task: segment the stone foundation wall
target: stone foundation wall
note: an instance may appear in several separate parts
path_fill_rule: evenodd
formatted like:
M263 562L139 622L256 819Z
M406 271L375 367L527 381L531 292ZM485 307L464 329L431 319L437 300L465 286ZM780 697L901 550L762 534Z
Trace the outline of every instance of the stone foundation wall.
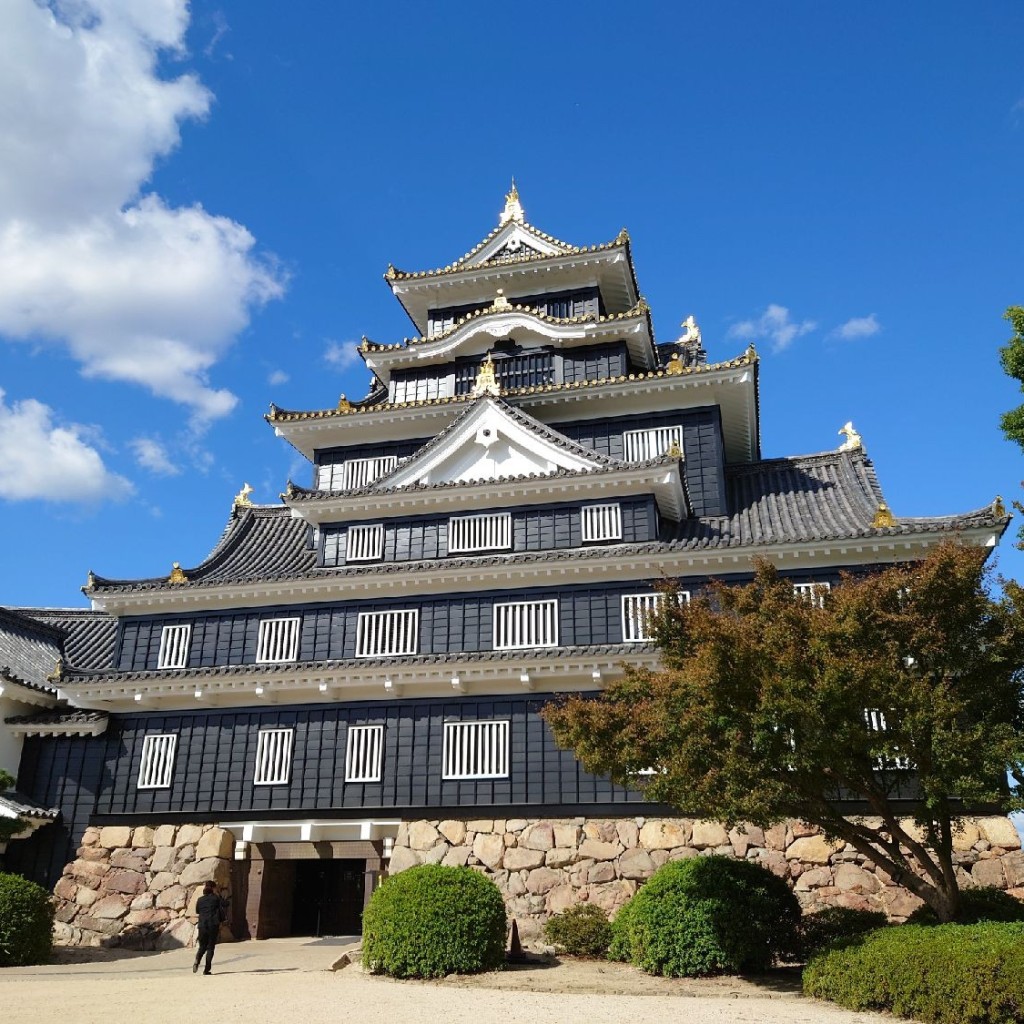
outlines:
M139 949L168 949L190 944L196 919L194 908L205 881L211 880L221 887L229 886L234 837L230 832L212 825L187 825L150 827L90 827L86 831L75 860L66 867L54 890L56 899L55 942L70 945L117 946Z
M816 828L792 821L765 830L752 826L727 831L721 824L707 820L636 818L593 820L582 818L536 821L522 819L422 820L401 825L389 866L391 875L421 862L475 867L494 880L504 894L510 917L517 919L522 940L538 940L547 917L589 900L612 914L634 894L640 884L665 862L709 853L754 860L791 883L805 911L833 905L884 911L893 921L904 920L922 902L847 844L827 842ZM1024 854L1015 828L1005 816L968 820L954 842L958 876L962 886L998 886L1024 899Z

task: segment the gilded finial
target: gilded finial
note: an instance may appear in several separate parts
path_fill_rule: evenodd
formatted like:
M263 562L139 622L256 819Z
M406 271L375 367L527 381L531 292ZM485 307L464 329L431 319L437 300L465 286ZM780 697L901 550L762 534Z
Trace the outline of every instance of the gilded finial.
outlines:
M249 495L255 490L246 482L233 500L233 507L248 507L252 505Z
M880 502L873 519L872 526L877 529L881 529L893 527L897 525L896 520L891 511L885 502Z
M92 570L88 570L86 588L86 589L90 590L95 588L96 584L96 578Z
M166 581L171 584L184 584L188 582L188 578L181 568L180 563L174 562L172 566L172 570Z
M750 364L758 360L758 355L754 344L751 342L745 352L745 357Z
M666 453L668 457L676 459L683 459L683 453L677 440L673 440L670 445Z
M997 518L1005 518L1007 514L1006 508L1003 500L1001 496L997 495L992 504L992 513Z
M47 678L48 681L59 685L65 678L65 670L64 659L61 657L57 659L54 669Z
M630 236L627 229L623 227L616 237L615 242L617 244L624 244L630 242Z
M639 314L646 314L650 312L650 307L644 296L640 296L634 310Z
M505 205L499 219L499 227L504 227L508 222L525 223L525 217L518 190L513 176L510 189L505 198Z
M838 451L854 451L863 450L863 443L861 435L856 431L851 421L848 421L837 433L841 435L845 435L846 439L840 445Z
M397 271L393 264L389 263L386 271L385 276L387 280L394 280L397 275Z
M501 389L496 379L494 363L489 353L486 359L479 368L475 382L471 392L471 397L476 398L485 395L496 397L501 396Z
M368 338L365 335L361 337L360 350L365 352L369 349L370 343Z
M279 409L274 402L270 403L268 418L272 421L276 419L279 412Z
M680 375L684 372L682 362L678 351L671 354L668 364L665 369L665 372L670 375Z
M338 412L349 412L352 408L351 404L347 399L344 393L342 393L339 398L337 409Z
M496 292L496 296L492 305L492 309L508 309L511 305L509 301L505 296L503 290L499 288Z

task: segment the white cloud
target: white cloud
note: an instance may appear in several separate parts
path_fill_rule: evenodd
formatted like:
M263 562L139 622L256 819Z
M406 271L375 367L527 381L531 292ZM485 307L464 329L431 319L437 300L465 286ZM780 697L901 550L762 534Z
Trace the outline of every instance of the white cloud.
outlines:
M853 340L873 336L883 328L874 313L867 316L851 318L831 332L834 336L846 340Z
M274 386L282 385L288 382L290 379L289 375L285 372L281 370L274 370L269 374L267 379L269 385Z
M788 308L774 303L768 305L759 318L740 322L731 326L728 332L729 337L738 338L753 341L764 339L769 340L773 352L779 352L787 348L797 338L812 331L818 326L814 320L792 321Z
M171 461L166 448L158 441L152 438L138 437L129 441L129 446L133 452L139 465L157 475L170 476L181 474L181 469Z
M206 116L212 97L193 75L160 78L158 59L162 51L181 51L188 15L186 0L67 0L50 8L30 0L11 0L5 7L0 49L0 143L0 281L0 335L66 346L86 376L139 384L159 396L187 405L200 422L227 414L237 402L234 394L210 384L208 373L248 322L253 308L283 293L283 277L271 263L256 254L254 237L239 223L211 214L198 205L173 209L157 195L140 191L158 160L179 145L181 121Z
M338 342L328 338L328 345L323 358L326 362L339 369L345 369L361 363L361 358L359 354L359 345L355 342Z
M104 500L122 500L134 492L130 481L107 470L98 451L82 439L93 429L73 424L62 426L54 423L52 409L34 399L26 399L7 406L4 401L4 392L0 389L0 498L12 501L36 499L65 503L92 503Z

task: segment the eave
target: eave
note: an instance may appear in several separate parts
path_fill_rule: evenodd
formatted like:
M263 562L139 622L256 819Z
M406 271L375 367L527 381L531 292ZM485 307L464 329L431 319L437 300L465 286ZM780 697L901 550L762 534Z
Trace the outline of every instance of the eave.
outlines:
M7 729L13 734L25 737L40 736L56 736L69 737L102 735L106 729L108 723L104 720L95 722L77 724L45 723L38 724L26 723L13 723L7 725ZM74 706L86 707L78 704ZM65 693L65 698L70 696Z
M550 425L562 421L700 407L718 404L721 408L728 462L751 462L760 456L757 389L758 365L756 354L749 352L731 361L671 373L661 370L596 381L584 381L510 390L501 397ZM437 399L382 405L364 409L336 409L305 412L276 410L265 418L276 432L311 461L318 450L419 437L429 438L439 433L459 415L473 398L468 395Z
M0 669L0 698L4 697L25 704L47 708L53 708L57 703L55 695L47 692L37 687L29 685Z
M304 605L353 600L399 599L494 590L630 582L655 582L664 578L702 577L729 573L750 574L757 558L768 558L784 570L828 569L837 565L857 566L919 559L951 534L948 530L903 531L899 529L879 529L858 536L802 542L726 547L688 547L678 544L637 544L514 555L318 570L302 577L227 584L102 591L91 596L95 605L115 615L187 614L238 608L256 608L288 603ZM998 527L988 525L958 530L955 536L986 549L994 548L1006 524Z

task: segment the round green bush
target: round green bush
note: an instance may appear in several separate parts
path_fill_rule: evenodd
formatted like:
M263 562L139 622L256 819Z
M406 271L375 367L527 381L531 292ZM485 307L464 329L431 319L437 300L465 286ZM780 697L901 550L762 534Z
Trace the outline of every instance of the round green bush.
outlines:
M649 973L667 976L696 976L720 973L753 972L769 968L782 956L793 955L799 948L800 905L786 883L754 862L714 856L670 862L658 870L618 915L613 926L612 956L627 956L632 963Z
M973 924L987 921L1000 922L1024 922L1024 903L1002 890L991 887L981 887L972 889L963 889L960 893L960 907L955 924ZM924 904L912 913L905 923L916 925L939 925L938 917L929 905Z
M879 911L860 910L839 906L829 906L817 912L805 915L800 924L801 947L804 958L809 958L838 942L853 939L888 925L886 915Z
M363 965L373 972L400 977L438 977L453 973L478 973L503 966L507 923L503 897L495 884L473 869L421 864L387 879L373 894L363 917Z
M624 962L630 962L632 952L629 938L632 925L632 918L636 901L634 897L620 908L611 923L611 939L607 955L609 960Z
M1024 923L987 923L975 925L916 926L906 925L883 929L864 936L859 942L833 948L812 959L803 971L803 986L806 995L831 1000L852 1010L876 1010L932 1024L1007 1024L1024 1020Z
M52 936L54 909L50 894L47 890L19 875L0 873L0 966L19 966L43 963L48 960L52 951Z
M567 954L594 957L605 957L612 937L612 930L606 913L597 905L590 903L581 903L563 913L552 917L545 923L544 934L548 943Z

